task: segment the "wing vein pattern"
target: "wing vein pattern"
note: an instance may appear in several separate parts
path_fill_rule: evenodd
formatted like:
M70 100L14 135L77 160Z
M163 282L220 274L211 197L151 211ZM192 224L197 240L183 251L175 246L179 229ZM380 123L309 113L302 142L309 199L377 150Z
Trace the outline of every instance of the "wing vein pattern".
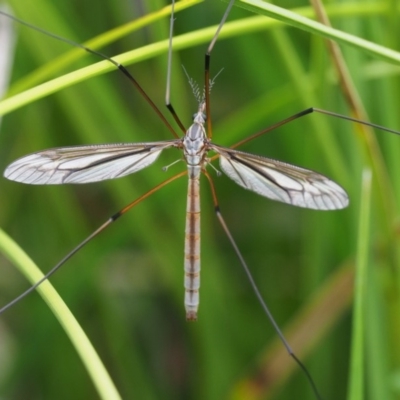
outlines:
M153 163L164 149L174 146L179 146L180 140L143 143L129 143L66 147L50 149L28 155L17 160L8 166L4 174L6 178L19 182L30 184L65 184L70 183L79 184L119 178L138 171Z
M331 210L344 208L348 206L349 200L346 192L337 184L328 178L318 173L279 161L219 146L211 143L210 147L220 155L220 167L228 177L244 188L252 191L270 199L300 207L322 210Z

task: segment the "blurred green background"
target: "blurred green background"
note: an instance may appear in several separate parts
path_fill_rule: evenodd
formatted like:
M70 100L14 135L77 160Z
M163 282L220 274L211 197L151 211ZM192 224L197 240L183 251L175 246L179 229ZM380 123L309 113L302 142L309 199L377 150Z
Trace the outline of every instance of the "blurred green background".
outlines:
M183 178L170 184L136 207L72 258L51 280L89 336L124 399L312 399L312 392L304 376L284 351L261 308L228 241L214 215L211 194L206 180L202 179L202 267L199 321L186 324L183 303L183 245L187 181ZM363 133L355 124L327 116L309 115L244 145L241 149L321 172L342 185L349 192L350 206L345 211L319 212L276 203L239 188L225 176L216 177L212 169L221 210L275 318L282 328L289 328L289 343L308 367L325 399L346 398L351 341L351 293L357 243L362 169L372 163L365 150ZM313 106L348 115L352 114L340 88L325 41L298 29L266 25L265 30L218 41L212 55L211 76L223 69L212 90L213 141L226 147L265 127L306 108ZM1 169L22 155L49 147L97 143L159 141L172 136L122 74L116 71L69 88L6 115L1 126ZM181 156L172 149L147 169L124 179L80 186L28 186L1 179L0 225L32 258L45 272L112 214L165 179L184 169L184 163L175 164L165 173L161 169ZM374 174L372 213L365 332L366 399L400 399L399 292L399 165L400 137L376 130L388 180ZM34 293L0 317L0 398L11 399L94 399L99 397L63 329L40 297ZM165 7L170 2L159 0L78 1L14 0L8 2L15 14L35 25L79 42ZM399 130L400 68L369 57L355 49L343 48L346 61L371 122ZM398 11L392 9L396 2L381 1L370 11L361 0L346 11L332 16L332 24L337 28L394 49L399 49ZM172 103L187 127L197 107L181 65L202 85L206 43L173 53ZM17 38L12 83L71 47L16 24ZM166 54L132 66L128 69L164 112L166 60ZM175 36L219 23L227 3L208 0L176 15ZM101 50L111 56L167 38L169 21L166 17ZM0 255L0 306L7 303L29 286L25 279ZM255 15L235 7L227 21L251 18ZM306 1L285 0L278 5L287 8L310 7ZM70 71L99 60L89 55L70 67Z

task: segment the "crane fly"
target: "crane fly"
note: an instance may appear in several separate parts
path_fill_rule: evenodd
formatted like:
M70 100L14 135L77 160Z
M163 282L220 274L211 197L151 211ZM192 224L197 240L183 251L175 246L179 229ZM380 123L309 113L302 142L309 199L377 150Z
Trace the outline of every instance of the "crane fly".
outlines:
M136 172L154 163L163 150L170 148L180 149L187 166L188 183L185 236L184 265L185 307L187 320L196 320L199 301L200 273L200 178L210 160L208 156L209 151L214 152L219 156L221 170L236 183L244 188L271 199L296 206L319 210L336 210L348 206L348 197L345 191L336 183L324 176L315 172L275 160L217 145L211 141L211 136L207 135L205 127L209 94L212 84L206 70L206 87L201 98L197 92L198 108L193 118L193 123L186 131L183 137L171 140L155 142L110 144L53 148L31 154L18 159L6 168L4 175L7 179L27 184L41 185L64 184L81 184L119 178ZM208 54L211 52L215 39L211 44ZM229 15L225 12L224 19Z

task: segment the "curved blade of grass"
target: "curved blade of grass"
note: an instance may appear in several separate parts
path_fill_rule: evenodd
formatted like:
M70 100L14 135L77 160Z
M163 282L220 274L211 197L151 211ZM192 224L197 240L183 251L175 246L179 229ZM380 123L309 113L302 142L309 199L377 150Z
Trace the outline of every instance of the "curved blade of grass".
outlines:
M400 64L400 53L388 48L344 32L340 31L304 17L293 12L259 0L237 0L234 4L248 10L271 17L292 26L320 36L334 40L339 43L348 45L363 51L372 56L386 61L391 63Z
M78 48L74 48L39 68L30 74L21 79L13 85L8 95L12 95L23 91L45 80L50 76L54 76L61 70L87 55L87 53ZM101 34L83 43L83 46L96 50L112 43L129 34L153 23L170 15L171 9L170 5L155 12ZM182 0L176 3L175 12L178 12L202 2L204 0Z
M99 75L115 70L115 67L109 61L101 61L94 64L57 78L0 102L0 115L4 115L35 100L39 99L65 88L90 78ZM126 66L154 57L167 51L170 40L163 40L122 54L117 56L113 57L114 60ZM215 33L216 26L212 26L207 28L181 35L174 38L173 47L174 50L179 50L200 44L205 43L211 39ZM235 29L228 31L225 27L221 33L221 37L227 37L227 30L230 35L241 33ZM251 25L251 20L246 22Z
M44 281L38 288L39 293L57 318L72 342L88 372L98 392L100 398L107 400L120 400L121 398L106 369L88 338L67 306L49 281ZM44 276L40 270L28 256L4 231L0 229L0 249L6 258L17 267L24 276L32 283L39 281Z
M359 219L356 268L355 287L355 297L353 311L353 325L349 381L348 396L348 400L360 400L364 399L364 340L366 292L367 270L368 266L370 243L370 218L371 196L371 187L372 175L370 170L364 170L363 175L361 193L362 191Z
M58 57L17 81L10 90L8 96L18 93L44 81L72 63L84 57L85 53L78 49L73 49ZM160 10L128 23L117 27L99 35L83 43L83 45L92 49L99 49L120 39L128 34L138 30L152 23L161 19L170 14L171 6L166 6ZM383 3L374 3L364 4L361 10L358 3L348 3L344 4L329 4L325 7L328 14L332 17L340 17L345 18L357 15L369 16L386 13L388 6ZM224 31L229 31L230 27L237 29L242 32L251 32L260 28L283 24L279 21L275 20L268 20L258 17L253 18L251 24L245 19L228 23L224 27ZM204 1L205 0L182 0L176 3L175 12L181 11ZM293 9L293 13L309 18L313 18L314 14L313 9L309 7L300 7Z

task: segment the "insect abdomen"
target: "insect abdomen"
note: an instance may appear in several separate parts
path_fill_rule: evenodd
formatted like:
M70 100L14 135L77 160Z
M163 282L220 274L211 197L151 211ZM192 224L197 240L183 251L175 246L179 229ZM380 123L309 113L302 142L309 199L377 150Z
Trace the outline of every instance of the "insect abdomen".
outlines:
M199 177L196 178L189 178L188 185L187 210L186 217L185 240L185 249L184 268L185 276L184 280L185 294L185 302L186 316L187 320L197 320L197 311L199 303L200 271L200 184Z

